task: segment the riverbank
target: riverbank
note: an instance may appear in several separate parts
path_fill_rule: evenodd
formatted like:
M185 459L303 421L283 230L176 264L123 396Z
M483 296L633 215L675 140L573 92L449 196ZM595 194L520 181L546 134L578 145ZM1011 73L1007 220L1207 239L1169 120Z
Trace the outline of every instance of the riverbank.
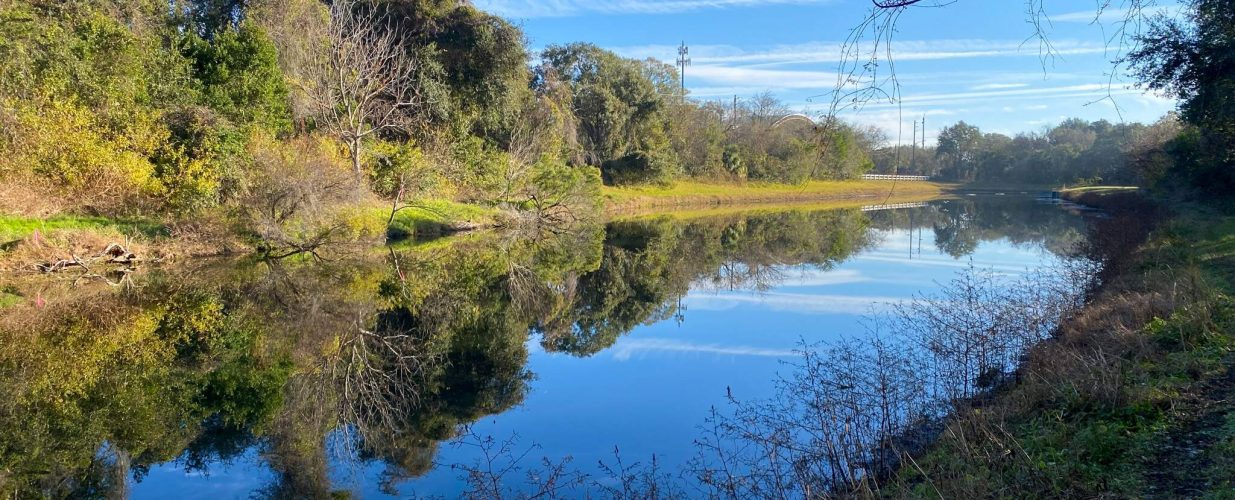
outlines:
M701 209L714 206L801 203L836 201L856 201L862 204L881 204L923 200L942 195L957 185L928 182L846 181L812 181L797 185L750 183L741 185L704 183L692 181L681 181L668 186L605 187L602 191L606 216L629 216L656 210Z
M154 218L115 218L63 215L46 218L0 217L0 271L31 270L33 264L95 255L111 243L121 243L147 260L157 260L251 253L255 245L231 227L223 215L198 214L192 221L164 222ZM942 196L952 185L923 182L851 181L816 181L798 185L748 183L741 185L680 181L671 186L607 187L602 192L604 218L634 217L670 211L680 215L795 205L821 209L927 201ZM364 225L385 225L393 238L429 238L501 226L504 213L498 208L434 199L430 199L398 212L389 224L390 208L376 204L364 211L372 222Z
M1085 253L1104 262L1088 306L1061 326L1054 338L1030 350L1014 382L951 417L936 443L904 467L878 495L892 497L988 498L1004 496L1070 498L1117 497L1185 497L1228 498L1235 489L1235 353L1235 307L1230 299L1235 276L1235 217L1200 206L1181 207L1171 216L1129 194L1065 193L1072 201L1108 210L1110 217L1096 221Z

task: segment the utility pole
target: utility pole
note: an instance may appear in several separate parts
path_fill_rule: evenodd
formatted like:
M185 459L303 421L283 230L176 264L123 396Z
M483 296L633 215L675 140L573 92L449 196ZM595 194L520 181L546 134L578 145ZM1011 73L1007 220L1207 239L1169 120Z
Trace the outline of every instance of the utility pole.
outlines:
M921 129L922 148L925 155L926 151L926 142L925 138L926 132L926 115L924 114L922 118L922 122ZM932 174L927 174L930 175Z
M914 125L913 136L911 150L911 171L916 173L916 152L918 141L918 122L915 118ZM923 129L923 136L925 132Z
M677 60L677 63L680 69L680 75L681 92L684 100L686 94L685 85L685 75L686 67L691 66L691 60L689 57L689 49L683 41L678 49L679 56Z

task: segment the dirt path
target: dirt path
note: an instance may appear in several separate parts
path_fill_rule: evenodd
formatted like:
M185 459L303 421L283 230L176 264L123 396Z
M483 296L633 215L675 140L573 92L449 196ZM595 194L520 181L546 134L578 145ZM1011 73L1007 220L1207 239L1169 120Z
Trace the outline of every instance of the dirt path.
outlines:
M1151 498L1198 498L1208 496L1215 489L1215 481L1229 478L1214 477L1214 473L1223 470L1214 468L1229 451L1222 449L1233 437L1227 424L1235 406L1235 360L1227 359L1227 374L1202 383L1196 393L1178 401L1172 411L1184 417L1175 428L1169 430L1156 446L1157 451L1149 460L1145 481L1148 487L1147 496Z

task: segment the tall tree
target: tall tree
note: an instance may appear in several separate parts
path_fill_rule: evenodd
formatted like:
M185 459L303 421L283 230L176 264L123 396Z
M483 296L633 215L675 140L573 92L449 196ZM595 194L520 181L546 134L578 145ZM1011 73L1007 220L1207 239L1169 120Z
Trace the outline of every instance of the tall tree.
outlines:
M1195 184L1211 191L1226 193L1235 188L1235 65L1235 0L1190 0L1187 19L1160 17L1154 20L1147 34L1140 39L1141 47L1130 54L1129 59L1139 79L1152 89L1163 91L1182 100L1180 107L1184 121L1197 127L1182 137L1178 145L1183 157L1181 163L1195 169L1191 172L1180 172Z
M956 180L969 181L974 180L976 175L976 161L982 137L979 129L962 121L941 131L938 138L937 155L946 157L951 161L950 173Z
M314 66L316 79L308 84L307 94L311 96L321 125L346 146L349 152L358 193L364 190L364 172L362 166L362 151L365 141L384 131L405 127L407 115L400 110L420 104L421 98L415 75L417 65L404 43L408 35L409 28L394 16L383 15L371 3L354 0L337 0L331 5L328 35L328 49L318 54Z

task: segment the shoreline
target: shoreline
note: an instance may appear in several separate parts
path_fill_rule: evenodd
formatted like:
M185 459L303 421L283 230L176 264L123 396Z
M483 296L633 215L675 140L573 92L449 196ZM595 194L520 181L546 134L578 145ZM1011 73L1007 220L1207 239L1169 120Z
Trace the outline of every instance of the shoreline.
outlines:
M950 198L970 192L1024 192L1023 186L1004 189L980 185L971 190L964 185L923 181L896 182L884 181L812 181L798 185L762 183L729 184L679 181L669 186L604 187L601 192L600 221L662 216L689 218L757 210L804 209L820 210L857 208L874 205L923 202ZM119 243L135 249L139 255L168 260L255 254L256 250L243 236L227 229L218 219L203 223L165 222L152 218L114 218L59 214L47 217L0 216L0 272L28 272L37 261L64 259L95 254L109 243ZM388 233L419 239L432 240L492 229L499 226L500 209L436 199L423 201L424 209L403 211L387 229ZM373 218L386 219L385 209L374 206Z
M959 188L959 185L920 181L906 182L872 181L812 181L798 185L749 183L741 185L729 184L714 184L692 181L680 181L670 186L606 187L601 191L604 201L604 214L608 217L642 214L652 211L671 211L738 205L748 206L839 201L879 201L871 204L893 203L885 200L919 200L925 197L939 197Z
M936 440L910 454L912 466L900 464L875 496L894 498L908 496L983 498L1013 490L1030 497L1223 497L1235 484L1235 364L1235 306L1229 297L1235 288L1230 269L1235 268L1235 217L1196 206L1182 206L1168 213L1161 203L1121 188L1103 189L1090 188L1061 193L1061 198L1110 213L1091 228L1090 245L1081 251L1103 262L1086 305L1060 326L1052 338L1031 348L1010 381L946 418Z

